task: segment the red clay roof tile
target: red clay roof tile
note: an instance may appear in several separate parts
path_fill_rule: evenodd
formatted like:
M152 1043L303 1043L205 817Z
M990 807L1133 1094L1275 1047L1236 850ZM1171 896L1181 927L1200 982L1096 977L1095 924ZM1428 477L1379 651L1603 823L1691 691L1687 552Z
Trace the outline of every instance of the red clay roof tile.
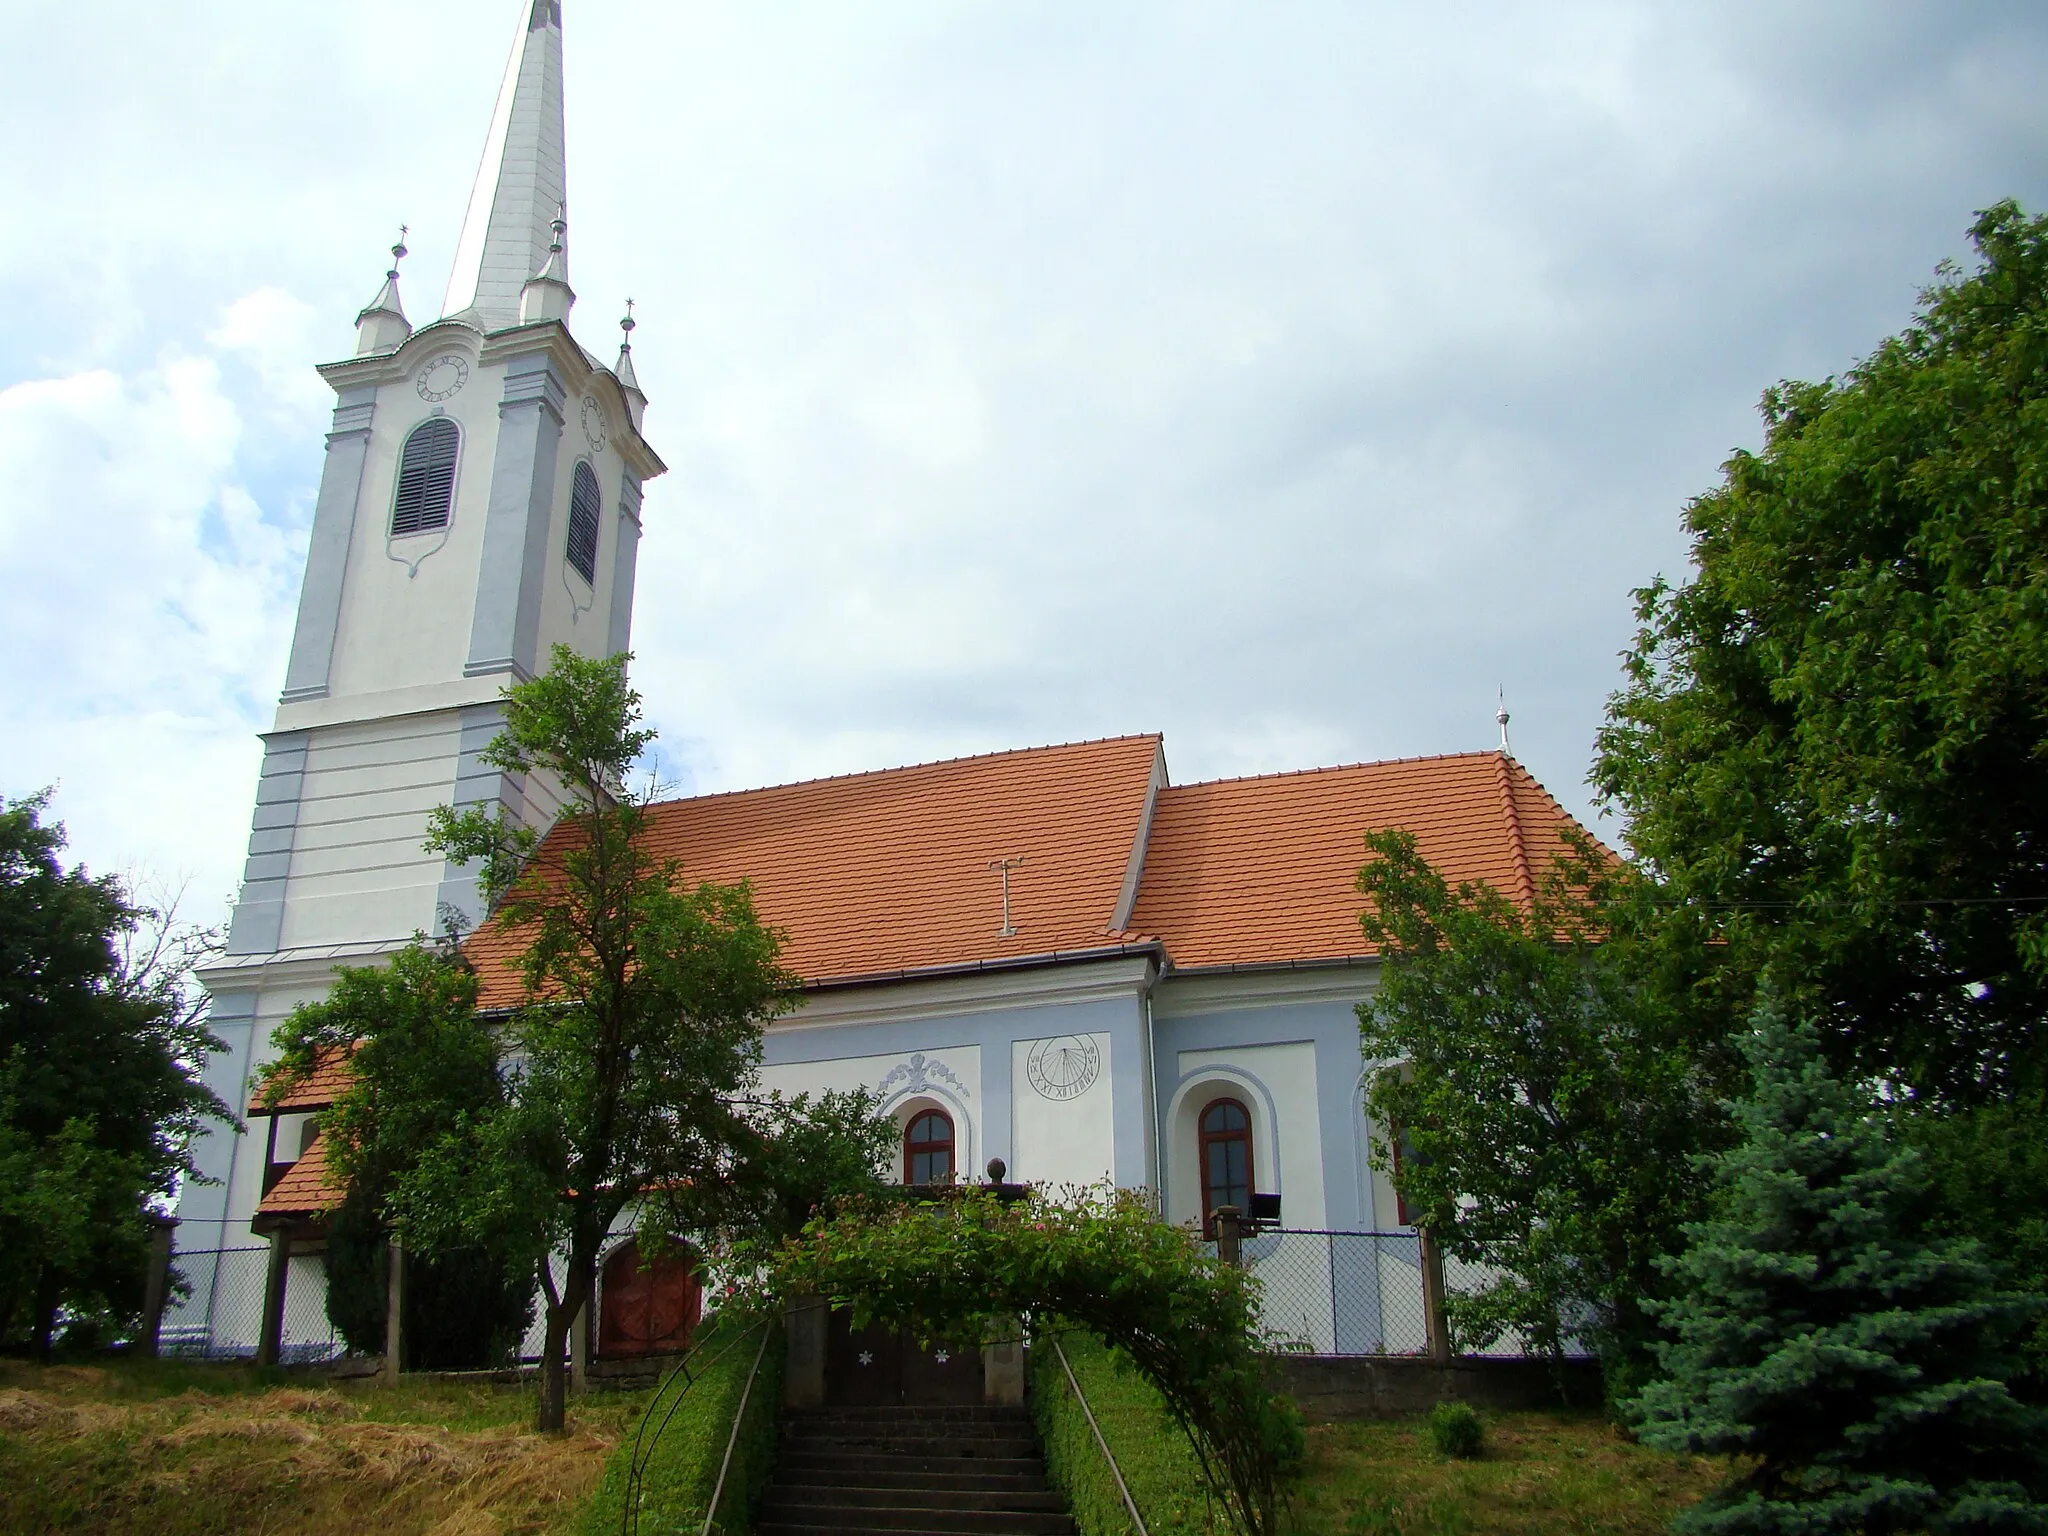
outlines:
M678 858L688 880L752 881L759 914L789 935L782 963L811 982L1104 947L1117 941L1108 932L1132 857L1161 738L1144 735L999 753L755 790L668 801L653 807L649 840L656 855ZM479 969L485 1008L517 1004L524 993L509 963L521 940L501 924L486 924L465 947ZM990 861L1020 858L1010 877L1011 935L1002 934L1002 882Z
M341 1203L345 1191L332 1179L326 1156L326 1138L324 1134L316 1137L259 1203L256 1214L260 1217L279 1216L314 1216L333 1210Z
M1482 880L1523 901L1548 871L1571 819L1517 762L1490 752L1377 763L1171 787L1160 792L1133 928L1160 937L1177 968L1340 959L1371 953L1358 922L1364 899L1356 888L1365 832L1401 827L1415 834L1421 853L1452 881Z
M353 1051L334 1049L320 1052L311 1072L293 1084L274 1105L264 1102L264 1090L270 1074L279 1069L277 1062L266 1068L264 1077L252 1094L245 1113L255 1115L323 1109L332 1105L339 1093L353 1081L348 1062Z

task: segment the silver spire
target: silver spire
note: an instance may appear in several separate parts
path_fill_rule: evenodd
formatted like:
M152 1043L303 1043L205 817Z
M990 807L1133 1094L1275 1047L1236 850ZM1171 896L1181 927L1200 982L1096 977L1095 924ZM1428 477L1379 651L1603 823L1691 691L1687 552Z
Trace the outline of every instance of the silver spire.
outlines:
M490 331L519 323L521 290L549 261L557 211L566 203L566 169L559 0L520 0L522 20L507 66L461 234L443 308L444 315L466 314Z
M1508 727L1510 716L1505 707L1504 698L1504 688L1497 687L1498 706L1495 718L1500 730L1500 742L1499 751L1504 756L1511 755L1509 742Z

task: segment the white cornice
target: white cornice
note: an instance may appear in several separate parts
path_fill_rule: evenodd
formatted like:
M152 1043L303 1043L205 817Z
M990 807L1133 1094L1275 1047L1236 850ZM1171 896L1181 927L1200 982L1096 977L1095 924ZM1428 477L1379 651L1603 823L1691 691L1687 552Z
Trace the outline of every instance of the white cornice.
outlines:
M920 1018L1135 999L1149 982L1154 964L1148 955L1132 955L1099 960L980 972L961 976L889 981L810 993L797 1011L771 1024L770 1033L862 1023L899 1022Z
M498 701L505 684L521 680L509 671L410 687L281 703L271 729L273 733L318 728L451 710Z
M194 969L194 973L211 994L226 990L245 991L255 987L282 987L319 984L330 981L337 966L374 964L412 943L411 936L287 950L266 954L224 956Z
M337 391L379 387L402 380L411 374L424 354L458 346L486 366L543 350L571 393L596 393L606 402L608 419L616 424L612 440L623 460L643 482L665 473L666 465L633 425L631 403L612 371L591 359L561 321L549 320L505 328L486 335L467 321L446 317L415 331L393 351L318 365L318 373Z
M1370 996L1378 984L1379 961L1371 957L1324 965L1204 971L1168 971L1152 992L1155 1017L1174 1018L1260 1007L1324 1003L1355 1004Z

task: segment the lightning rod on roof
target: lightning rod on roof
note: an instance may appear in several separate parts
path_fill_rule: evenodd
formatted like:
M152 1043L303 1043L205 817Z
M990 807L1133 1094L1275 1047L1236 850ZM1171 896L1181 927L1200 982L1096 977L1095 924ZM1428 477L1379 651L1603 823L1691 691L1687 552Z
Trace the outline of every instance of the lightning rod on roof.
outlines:
M1500 730L1500 740L1499 751L1504 756L1510 755L1508 727L1510 716L1505 707L1504 698L1504 688L1497 686L1498 705L1495 718Z

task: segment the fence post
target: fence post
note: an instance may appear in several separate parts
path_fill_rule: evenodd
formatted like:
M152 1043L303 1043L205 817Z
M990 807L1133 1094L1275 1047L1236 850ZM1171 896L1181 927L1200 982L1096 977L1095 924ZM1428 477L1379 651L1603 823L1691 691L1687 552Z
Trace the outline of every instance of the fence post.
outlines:
M1219 1260L1233 1267L1241 1266L1242 1212L1234 1205L1221 1205L1212 1214L1215 1229Z
M1446 1290L1443 1257L1433 1232L1427 1227L1418 1229L1421 1262L1426 1331L1432 1360L1438 1366L1449 1366L1452 1356L1445 1304Z
M169 1269L177 1218L153 1214L149 1219L152 1227L149 1263L138 1348L142 1355L152 1358L158 1356L163 1313L167 1297Z
M388 1240L387 1255L387 1310L385 1352L381 1373L384 1383L390 1387L398 1385L402 1367L404 1302L405 1298L405 1253L401 1230L395 1227Z
M278 1365L281 1356L286 1305L291 1236L288 1226L278 1225L269 1234L270 1245L266 1269L262 1324L259 1336L256 1364L266 1367Z

